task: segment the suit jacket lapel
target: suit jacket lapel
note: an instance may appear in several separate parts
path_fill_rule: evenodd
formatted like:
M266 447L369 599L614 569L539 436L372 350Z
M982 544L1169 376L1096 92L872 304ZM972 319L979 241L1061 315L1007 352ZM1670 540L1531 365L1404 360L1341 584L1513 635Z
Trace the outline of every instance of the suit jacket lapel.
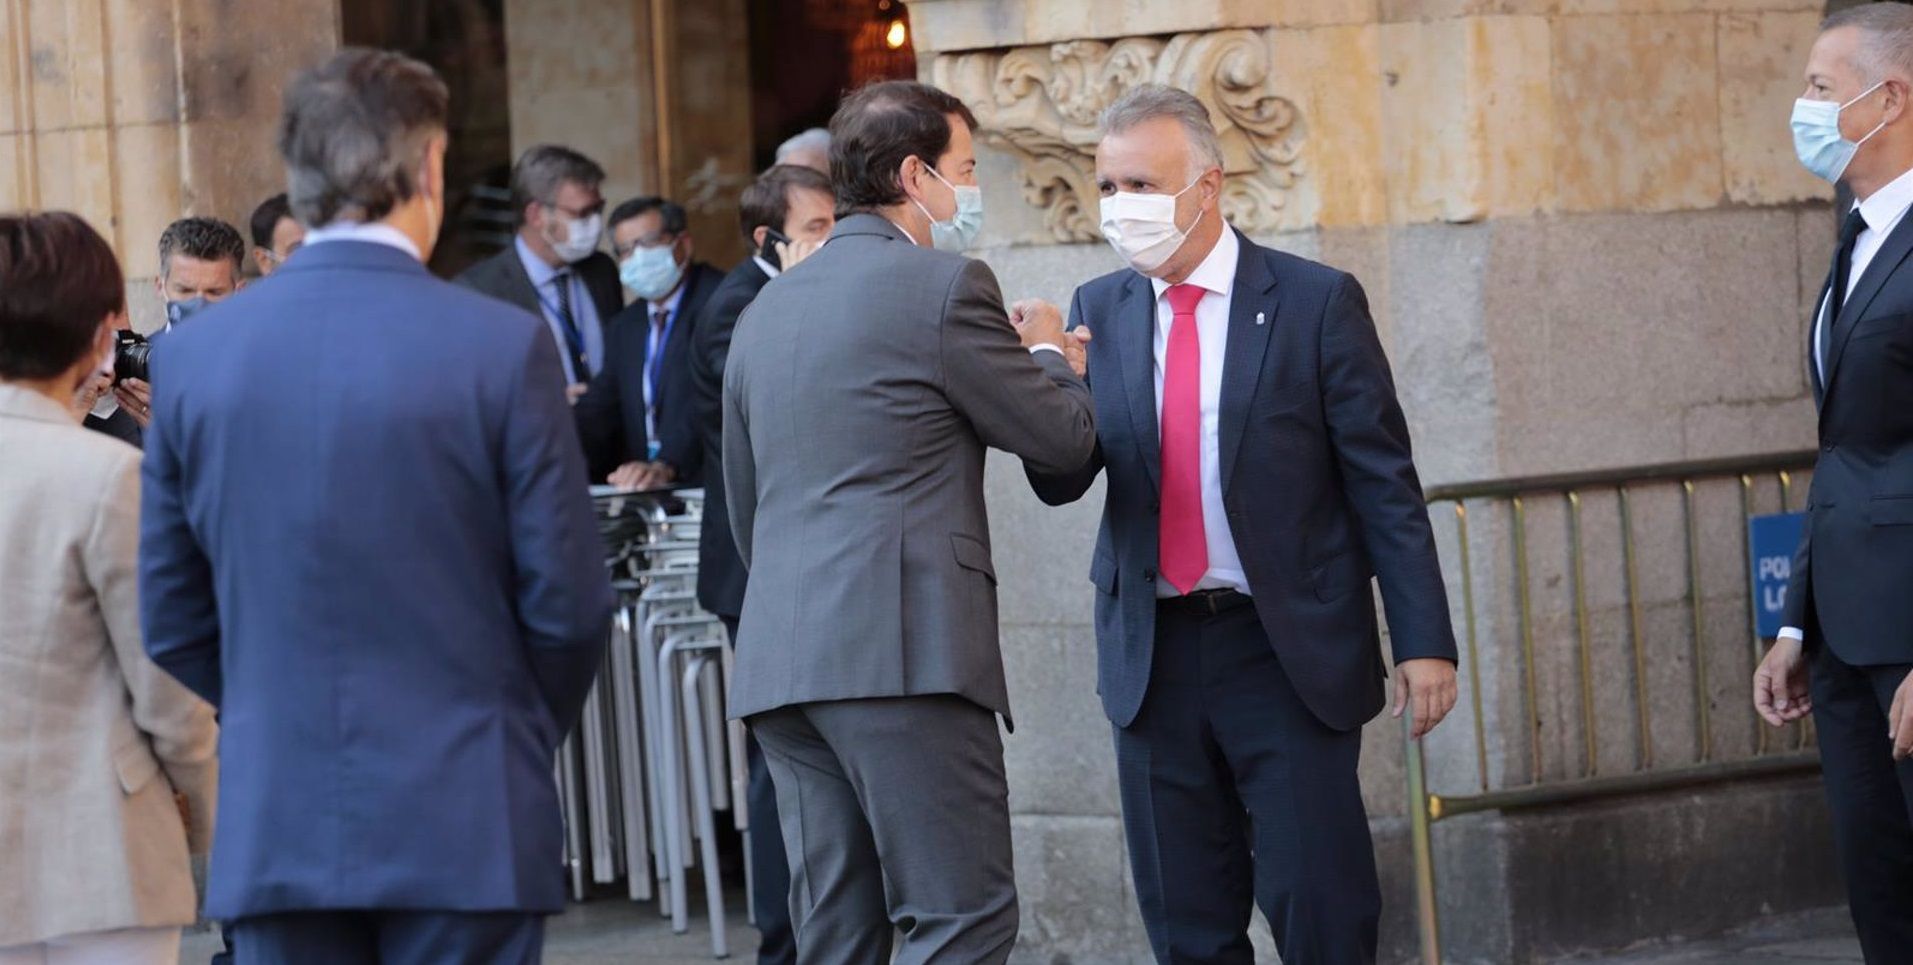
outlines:
M509 286L510 301L541 319L544 319L544 310L538 293L514 246L507 248L502 254L503 270Z
M1276 284L1260 248L1238 233L1239 257L1233 286L1220 394L1218 427L1221 481L1228 485L1248 420L1248 410L1264 367L1263 362L1274 326L1275 301L1267 296Z
M1156 302L1152 285L1147 278L1132 273L1114 312L1116 332L1112 333L1117 343L1122 366L1122 381L1137 442L1152 486L1160 486L1160 443L1154 381L1155 370L1154 339L1157 321Z
M1886 281L1913 250L1913 218L1903 218L1869 264L1838 314L1838 321L1825 361L1826 376L1823 396L1830 393L1846 343L1855 325L1884 286Z

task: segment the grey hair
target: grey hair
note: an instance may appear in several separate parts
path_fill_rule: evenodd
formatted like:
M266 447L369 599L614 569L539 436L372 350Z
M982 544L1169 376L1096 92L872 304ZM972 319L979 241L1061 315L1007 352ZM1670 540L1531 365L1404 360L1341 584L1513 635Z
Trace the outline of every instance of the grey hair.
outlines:
M304 72L287 88L277 144L287 167L289 205L300 222L318 228L339 220L378 221L418 193L421 168L430 141L445 131L450 96L444 83L430 67L397 53L348 47L320 66Z
M1862 75L1865 83L1876 83L1895 73L1906 78L1913 78L1913 6L1896 2L1876 2L1853 7L1832 14L1822 22L1822 33L1851 26L1860 32L1861 40L1851 58L1851 63Z
M775 153L775 162L782 165L790 155L803 150L812 149L828 155L831 144L830 132L825 128L813 127L791 137L780 144Z
M1147 121L1162 117L1172 118L1179 122L1187 134L1191 149L1191 179L1211 167L1222 168L1224 161L1218 135L1206 106L1191 93L1171 86L1151 83L1129 88L1102 112L1101 123L1105 135L1120 133Z
M515 164L511 176L511 186L515 216L522 223L526 206L534 201L547 205L554 204L558 192L565 182L576 183L587 189L597 189L607 177L601 166L586 156L572 149L558 145L542 144L527 149Z

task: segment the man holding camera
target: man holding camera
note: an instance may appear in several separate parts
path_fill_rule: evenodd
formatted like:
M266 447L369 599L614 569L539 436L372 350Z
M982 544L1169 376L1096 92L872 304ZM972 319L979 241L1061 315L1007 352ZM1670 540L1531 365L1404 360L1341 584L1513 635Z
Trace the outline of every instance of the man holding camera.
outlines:
M188 217L174 222L164 230L159 242L160 271L155 284L166 310L164 332L209 304L224 300L242 287L242 265L247 245L235 227L214 218ZM123 314L118 319L118 346L112 364L99 371L75 396L74 410L84 413L83 425L139 447L151 417L151 387L145 377L147 339L132 331L130 320Z

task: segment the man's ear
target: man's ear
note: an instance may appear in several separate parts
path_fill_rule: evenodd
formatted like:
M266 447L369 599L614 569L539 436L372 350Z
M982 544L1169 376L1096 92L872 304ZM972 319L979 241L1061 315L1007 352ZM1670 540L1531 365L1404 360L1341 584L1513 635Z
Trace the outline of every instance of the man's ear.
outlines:
M752 230L751 237L751 245L753 253L762 250L766 242L768 236L769 226L760 225Z

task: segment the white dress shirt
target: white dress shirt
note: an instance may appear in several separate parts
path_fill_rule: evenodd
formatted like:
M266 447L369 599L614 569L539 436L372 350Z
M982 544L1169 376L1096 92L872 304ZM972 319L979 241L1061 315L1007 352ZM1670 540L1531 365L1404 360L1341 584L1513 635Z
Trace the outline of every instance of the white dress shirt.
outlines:
M535 254L520 235L513 239L516 252L533 286L544 317L556 343L568 381L574 384L588 382L604 365L603 329L591 291L573 265L555 269ZM558 277L564 272L571 316L581 338L589 372L576 373L572 350L559 316Z
M405 252L414 259L423 262L423 258L416 244L402 232L388 224L337 221L326 226L310 229L305 236L302 245L307 246L336 241L353 241L386 245Z
M1887 239L1913 206L1913 170L1909 170L1855 206L1867 226L1855 238L1845 293L1850 298L1864 272ZM1812 341L1814 364L1824 390L1826 377L1825 360L1822 346L1823 328L1828 322L1830 290L1822 299L1816 316ZM1778 639L1804 640L1802 628L1787 626L1778 631Z
M781 269L775 266L760 256L753 254L752 259L755 263L768 277L773 279L777 277L781 274Z
M1247 594L1248 586L1223 505L1220 474L1219 407L1232 295L1241 246L1233 230L1225 228L1214 248L1184 282L1207 289L1195 310L1199 347L1201 431L1200 470L1202 507L1209 568L1194 589L1233 589ZM1171 285L1161 279L1150 279L1156 295L1156 323L1153 343L1155 363L1154 380L1156 408L1160 422L1163 399L1164 365L1174 311L1164 294ZM1179 591L1166 580L1156 580L1158 597L1176 596Z

